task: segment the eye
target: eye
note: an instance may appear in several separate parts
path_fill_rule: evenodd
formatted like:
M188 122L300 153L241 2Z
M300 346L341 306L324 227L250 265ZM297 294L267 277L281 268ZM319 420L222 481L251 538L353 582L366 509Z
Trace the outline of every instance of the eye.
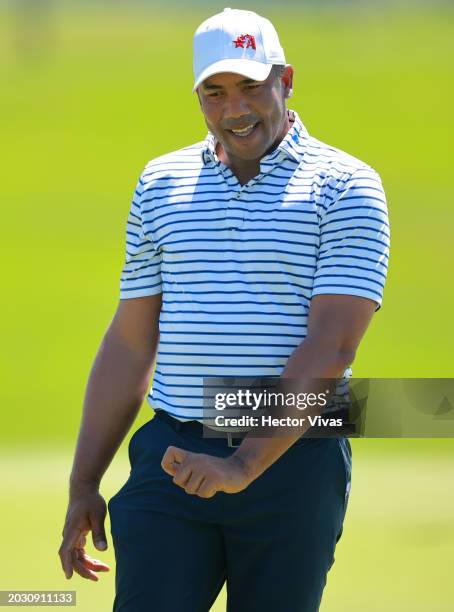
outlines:
M250 85L247 85L246 88L249 89L255 89L260 87L260 85L258 84L254 84Z

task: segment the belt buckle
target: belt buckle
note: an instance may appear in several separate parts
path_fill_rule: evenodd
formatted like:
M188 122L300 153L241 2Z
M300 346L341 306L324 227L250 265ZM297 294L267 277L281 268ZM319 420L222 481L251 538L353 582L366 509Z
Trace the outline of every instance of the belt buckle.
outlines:
M232 448L236 448L240 446L242 442L242 440L241 439L239 444L234 444L233 441L233 437L232 432L226 432L227 436L228 447Z

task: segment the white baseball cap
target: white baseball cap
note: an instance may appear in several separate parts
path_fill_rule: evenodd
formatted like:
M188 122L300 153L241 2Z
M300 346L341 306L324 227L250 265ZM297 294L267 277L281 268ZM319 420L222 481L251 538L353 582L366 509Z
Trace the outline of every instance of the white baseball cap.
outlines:
M273 64L285 65L286 61L277 33L272 23L267 19L251 11L226 8L221 12L207 19L198 27L194 35L193 56L194 83L193 94L204 79L220 72L231 72L243 75L254 80L262 81L266 79L270 73Z

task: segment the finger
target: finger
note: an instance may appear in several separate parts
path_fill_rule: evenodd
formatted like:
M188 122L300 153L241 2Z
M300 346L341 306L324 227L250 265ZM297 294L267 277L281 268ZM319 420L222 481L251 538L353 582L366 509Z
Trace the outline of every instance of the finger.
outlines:
M95 581L99 580L98 576L91 570L84 565L83 559L79 559L79 555L80 551L76 550L73 550L71 555L73 568L75 572L84 578L89 579Z
M98 576L93 572L98 571L109 571L104 569L101 570L90 567L95 560L90 558L86 554L84 550L74 549L72 556L72 562L74 571L84 578L91 580L98 581Z
M193 472L194 468L189 462L187 465L184 465L177 468L173 480L174 484L176 484L184 488L186 483L190 479Z
M173 464L182 464L189 452L174 446L169 446L164 454L161 462L161 466L164 471L173 477L177 468L177 466Z
M88 534L88 530L84 530L80 535L76 544L76 548L84 548L86 545L86 535Z
M81 532L80 528L76 527L73 527L66 530L64 538L59 550L59 555L61 560L61 564L67 579L71 578L73 572L72 557L72 552L74 549L80 536Z
M164 470L171 475L175 475L175 470L183 463L188 453L182 449L177 447L169 446L166 451L162 459L161 465Z
M99 550L105 550L108 548L107 539L104 526L104 520L106 513L104 510L103 514L95 513L90 513L89 518L91 524L92 532L92 538L94 546Z
M193 473L188 481L184 487L186 493L191 494L195 494L198 490L201 485L205 480L204 474L200 472L197 474Z
M210 498L214 496L216 494L217 490L213 483L207 479L205 479L203 483L200 486L196 493L199 497L206 498Z
M95 559L90 556L83 550L79 550L79 560L87 567L92 570L97 571L110 571L110 566L103 562L99 560Z

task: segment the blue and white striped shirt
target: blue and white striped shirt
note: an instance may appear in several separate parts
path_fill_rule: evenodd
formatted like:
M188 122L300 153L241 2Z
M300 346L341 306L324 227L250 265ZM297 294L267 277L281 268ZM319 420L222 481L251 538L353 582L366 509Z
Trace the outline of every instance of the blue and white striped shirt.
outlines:
M386 201L379 174L366 163L309 135L296 112L288 110L293 125L275 150L261 159L259 174L242 186L230 169L216 157L216 138L209 132L205 140L151 160L141 174L133 199L127 224L126 260L120 283L120 300L162 293L162 310L160 316L160 337L154 380L148 400L153 409L164 409L179 420L203 419L203 378L213 376L280 376L290 355L306 336L311 296L322 294L349 294L373 299L380 309L386 276L390 237Z

